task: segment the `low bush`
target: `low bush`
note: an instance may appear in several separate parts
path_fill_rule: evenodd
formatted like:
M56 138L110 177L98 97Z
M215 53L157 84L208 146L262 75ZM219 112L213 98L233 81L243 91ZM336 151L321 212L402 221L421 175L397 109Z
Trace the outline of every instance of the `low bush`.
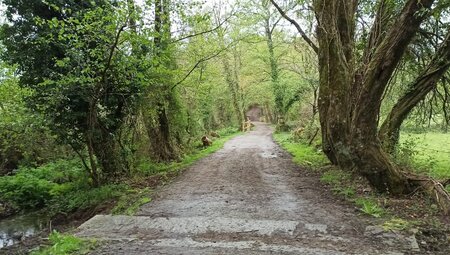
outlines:
M57 184L44 179L41 179L28 173L23 172L13 176L0 177L0 200L9 203L18 209L29 209L44 207L52 198L51 192Z
M229 136L237 133L238 131L238 129L233 127L225 127L227 128L223 128L217 131L217 132L221 137L225 136Z
M0 201L10 204L18 211L23 210L39 209L44 207L48 208L50 212L56 213L61 212L72 212L78 209L85 209L111 199L119 197L124 189L124 185L108 185L96 188L92 187L88 177L80 161L76 159L71 160L60 160L35 168L21 168L12 175L0 177Z
M367 198L359 198L355 200L356 205L358 205L359 206L361 211L376 218L382 217L385 213L385 210L381 207L379 206L377 202L371 199Z

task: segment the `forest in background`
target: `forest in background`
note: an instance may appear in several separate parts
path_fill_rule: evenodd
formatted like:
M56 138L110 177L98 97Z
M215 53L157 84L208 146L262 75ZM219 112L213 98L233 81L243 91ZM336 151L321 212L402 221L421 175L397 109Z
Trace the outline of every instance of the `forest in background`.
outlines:
M155 174L166 175L169 170L193 161L205 150L201 145L201 136L220 135L215 146L241 129L250 108L259 107L263 113L262 121L274 124L278 132L289 132L288 141L309 145L317 152L325 154L330 162L346 171L364 176L377 191L404 195L420 186L437 198L442 210L449 210L450 146L450 84L447 70L450 64L449 21L448 1L370 1L336 1L328 5L323 1L283 1L249 0L230 3L174 0L139 1L127 0L60 1L56 0L3 0L5 20L1 28L0 134L0 215L5 216L24 211L46 208L56 214L91 208L102 202L137 195L132 184Z

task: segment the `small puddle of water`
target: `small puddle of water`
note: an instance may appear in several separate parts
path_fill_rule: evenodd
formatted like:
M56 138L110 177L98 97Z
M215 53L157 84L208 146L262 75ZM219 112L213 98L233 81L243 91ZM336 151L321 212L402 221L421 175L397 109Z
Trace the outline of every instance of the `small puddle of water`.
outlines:
M258 154L263 158L269 158L267 159L273 158L277 158L277 155L273 152L265 152Z
M5 219L0 221L0 249L17 243L26 238L37 234L40 230L44 229L47 225L49 218L48 216L42 213L32 213L28 214L20 215Z

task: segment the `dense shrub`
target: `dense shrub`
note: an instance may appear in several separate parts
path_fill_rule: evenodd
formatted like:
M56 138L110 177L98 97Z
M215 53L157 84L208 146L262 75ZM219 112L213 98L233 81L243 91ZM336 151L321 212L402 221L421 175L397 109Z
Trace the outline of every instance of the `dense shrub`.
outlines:
M51 182L44 179L40 179L33 175L24 171L17 174L18 175L1 177L0 180L0 199L7 202L11 204L15 207L22 209L26 209L39 208L44 206L52 198L51 191L57 184Z
M0 200L12 205L18 210L37 209L47 207L53 212L72 212L78 209L84 209L96 205L113 198L120 196L123 186L117 185L112 185L95 188L91 187L88 177L79 160L60 160L35 168L21 168L13 175L0 177Z

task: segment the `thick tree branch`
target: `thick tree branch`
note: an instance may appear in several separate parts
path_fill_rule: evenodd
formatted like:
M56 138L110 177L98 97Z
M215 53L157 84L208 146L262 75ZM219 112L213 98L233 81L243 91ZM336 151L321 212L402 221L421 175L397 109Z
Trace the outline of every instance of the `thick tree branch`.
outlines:
M392 152L394 147L398 141L399 130L404 120L415 106L426 97L429 92L436 88L438 81L443 77L450 67L450 33L448 33L445 39L441 44L438 50L424 71L408 86L408 90L398 101L392 109L388 116L383 123L379 131L379 136L388 152Z
M110 50L106 63L105 68L103 71L103 82L107 82L106 81L107 72L111 66L112 59L119 43L119 41L121 34L127 26L127 24L129 19L128 17L125 23L125 24L120 27L116 35L113 43L111 46Z
M363 59L363 64L369 63L372 58L374 51L383 40L386 33L383 32L387 30L389 21L390 13L387 6L388 5L387 0L379 0L378 3L377 11L374 22L371 29L369 36L368 42L365 49Z
M274 0L270 0L271 2L282 16L288 21L295 26L297 30L300 34L302 38L306 41L309 46L311 46L314 51L314 52L318 53L318 48L316 44L309 38L298 23L293 19L288 16Z
M375 51L373 57L368 64L362 84L362 88L357 100L358 104L364 106L357 109L352 122L362 124L368 122L374 116L378 116L382 97L388 83L391 78L394 71L404 54L407 47L418 30L422 22L427 17L428 11L435 0L408 0L405 4L397 20ZM376 135L377 129L371 131ZM372 98L368 102L367 98Z

